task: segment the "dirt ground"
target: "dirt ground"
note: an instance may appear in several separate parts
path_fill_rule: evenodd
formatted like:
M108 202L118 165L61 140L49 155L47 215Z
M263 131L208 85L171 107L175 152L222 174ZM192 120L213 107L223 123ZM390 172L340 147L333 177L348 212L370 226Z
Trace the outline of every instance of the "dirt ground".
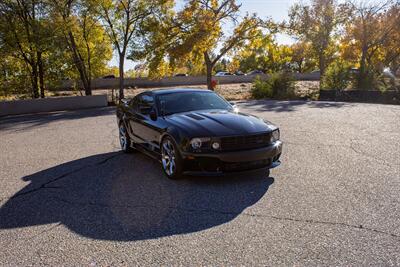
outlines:
M251 91L252 83L243 83L241 84L225 84L217 86L216 92L223 96L225 98L230 101L241 100L247 100L251 99ZM295 85L296 89L296 93L299 98L305 98L316 99L315 96L318 95L319 87L319 81L297 81ZM84 95L84 91L46 91L46 97L55 97ZM125 91L125 96L128 98L132 97L144 91L150 90L165 89L169 88L126 88ZM98 90L93 90L93 94L96 95L107 94L109 101L112 101L113 89L100 89ZM1 98L0 100L13 100L22 99L26 97L14 95L9 97ZM177 86L174 88L200 88L207 89L206 85L198 85L194 86ZM118 91L118 89L114 89L114 99Z

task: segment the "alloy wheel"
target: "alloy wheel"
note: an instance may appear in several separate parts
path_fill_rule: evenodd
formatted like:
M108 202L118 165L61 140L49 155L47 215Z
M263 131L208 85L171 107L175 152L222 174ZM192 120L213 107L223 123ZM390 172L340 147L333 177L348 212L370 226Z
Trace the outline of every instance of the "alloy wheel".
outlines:
M122 150L127 150L127 141L126 130L123 124L121 124L119 128L119 137L120 143Z
M174 147L170 140L167 139L163 142L162 147L162 162L163 168L166 173L168 176L172 176L175 174L176 168L176 156Z

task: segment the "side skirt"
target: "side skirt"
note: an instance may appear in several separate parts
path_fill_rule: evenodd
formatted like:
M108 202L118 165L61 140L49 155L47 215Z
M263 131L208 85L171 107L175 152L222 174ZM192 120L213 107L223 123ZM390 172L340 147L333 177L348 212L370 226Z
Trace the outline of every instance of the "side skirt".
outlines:
M131 147L150 157L156 160L161 163L161 155L153 151L149 151L149 150L145 148L140 145L134 144L132 144Z

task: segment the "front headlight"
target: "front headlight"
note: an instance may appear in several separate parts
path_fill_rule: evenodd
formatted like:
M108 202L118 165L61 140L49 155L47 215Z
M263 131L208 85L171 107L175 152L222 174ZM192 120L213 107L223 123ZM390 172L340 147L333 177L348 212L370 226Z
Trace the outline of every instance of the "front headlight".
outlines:
M280 138L280 132L278 128L276 131L275 129L272 133L271 138L271 143L273 143L279 140Z
M210 140L210 138L193 138L190 142L191 147L195 150L198 150L202 148L203 143L211 141Z

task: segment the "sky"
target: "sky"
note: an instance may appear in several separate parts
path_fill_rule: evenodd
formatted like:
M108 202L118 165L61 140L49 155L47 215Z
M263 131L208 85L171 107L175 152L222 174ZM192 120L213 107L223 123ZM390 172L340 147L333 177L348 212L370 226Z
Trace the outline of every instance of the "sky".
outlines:
M288 18L288 11L291 5L300 1L292 0L239 0L238 3L242 4L240 11L242 17L247 13L257 13L258 16L264 19L269 17L276 21L282 21ZM277 42L280 44L290 44L294 41L288 36L279 34L277 37ZM132 69L136 63L130 60L125 60L125 70ZM110 62L110 66L118 66L118 59L115 55ZM176 5L178 9L183 6L184 0L176 0ZM227 25L225 30L228 31L231 26Z

